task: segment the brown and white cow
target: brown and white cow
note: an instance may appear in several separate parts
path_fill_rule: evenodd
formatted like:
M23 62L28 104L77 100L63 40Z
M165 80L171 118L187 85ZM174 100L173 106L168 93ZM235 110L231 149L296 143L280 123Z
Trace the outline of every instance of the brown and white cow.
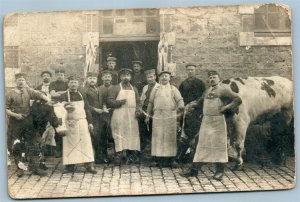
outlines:
M293 117L293 82L289 79L278 76L274 76L270 77L256 77L238 78L223 80L222 83L232 91L239 95L242 100L242 104L239 106L239 110L231 117L232 127L231 135L233 138L231 144L237 153L236 157L237 163L237 167L241 167L243 163L242 153L244 149L244 145L246 137L246 133L249 125L262 117L276 117L271 123L273 123L273 128L272 133L278 133L283 131L281 129L289 125ZM281 120L277 117L282 117Z

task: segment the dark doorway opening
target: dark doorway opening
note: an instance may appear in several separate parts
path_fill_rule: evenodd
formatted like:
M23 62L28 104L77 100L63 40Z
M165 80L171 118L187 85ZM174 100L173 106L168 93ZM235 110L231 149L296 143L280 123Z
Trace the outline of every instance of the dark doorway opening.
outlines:
M117 58L117 69L124 68L132 68L132 60L141 60L143 63L143 70L152 69L156 69L157 65L158 58L157 53L158 41L127 41L125 42L100 42L100 68L107 69L106 60L107 56L110 54Z

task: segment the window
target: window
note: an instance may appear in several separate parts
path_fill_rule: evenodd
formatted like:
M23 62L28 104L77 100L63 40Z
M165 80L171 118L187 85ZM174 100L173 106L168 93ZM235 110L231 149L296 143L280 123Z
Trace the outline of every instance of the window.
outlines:
M158 9L130 9L128 10L105 10L100 12L100 40L104 39L120 37L124 36L125 37L139 37L137 36L146 37L154 37L159 38L160 28L160 18L159 14ZM154 38L150 39L153 40Z
M254 32L263 33L269 32L282 33L290 33L291 31L291 25L287 10L280 6L276 6L275 4L267 4L255 9L254 16Z

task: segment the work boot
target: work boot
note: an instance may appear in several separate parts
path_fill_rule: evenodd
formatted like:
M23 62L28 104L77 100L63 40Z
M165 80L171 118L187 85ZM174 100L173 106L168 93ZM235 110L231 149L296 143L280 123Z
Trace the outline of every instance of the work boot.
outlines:
M49 168L44 164L46 163L40 163L39 166L39 168L43 170L47 170Z
M75 165L73 164L69 164L71 165L66 165L64 172L65 173L73 173L75 170Z
M187 170L187 171L179 173L181 176L186 177L197 177L198 175L198 170L197 169L193 169L194 168Z
M213 179L220 181L222 180L223 176L223 172L222 172L219 171L215 173L213 177Z
M39 168L35 168L32 170L32 174L37 175L41 176L39 177L47 176L47 172Z
M114 164L116 165L120 165L122 161L122 152L117 152L114 157Z
M22 177L24 174L24 170L23 170L19 168L17 170L17 177Z
M86 167L86 172L88 172L93 174L97 174L97 171L92 164L93 163L88 163L84 166Z

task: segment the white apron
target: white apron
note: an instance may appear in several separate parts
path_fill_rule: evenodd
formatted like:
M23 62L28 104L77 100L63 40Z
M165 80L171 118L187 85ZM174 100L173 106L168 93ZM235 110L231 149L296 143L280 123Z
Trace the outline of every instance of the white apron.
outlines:
M212 96L214 97L206 98L204 100L203 113L203 117L200 129L198 142L193 162L215 162L224 163L228 162L227 141L227 131L225 119L224 115L220 112L220 108L222 105L221 101L218 97Z
M68 113L66 123L68 131L67 130L67 135L63 137L63 165L74 164L85 163L94 161L94 157L93 148L90 135L88 128L88 123L86 119L86 113L84 109L84 101L84 100L71 102L75 109L72 113ZM70 102L70 96L68 90L68 102Z
M177 123L176 104L173 96L171 90L171 86L163 87L165 86L161 86L155 91L154 104L154 112L152 130L152 140L151 155L159 157L172 157L176 156L177 150Z
M140 151L140 138L139 133L138 122L135 117L136 107L136 102L135 93L131 85L132 90L124 90L120 84L121 89L116 99L116 100L120 100L125 99L127 100L125 104L120 107L121 108L114 109L112 117L111 122L112 135L114 140L116 153L123 150L133 150Z

